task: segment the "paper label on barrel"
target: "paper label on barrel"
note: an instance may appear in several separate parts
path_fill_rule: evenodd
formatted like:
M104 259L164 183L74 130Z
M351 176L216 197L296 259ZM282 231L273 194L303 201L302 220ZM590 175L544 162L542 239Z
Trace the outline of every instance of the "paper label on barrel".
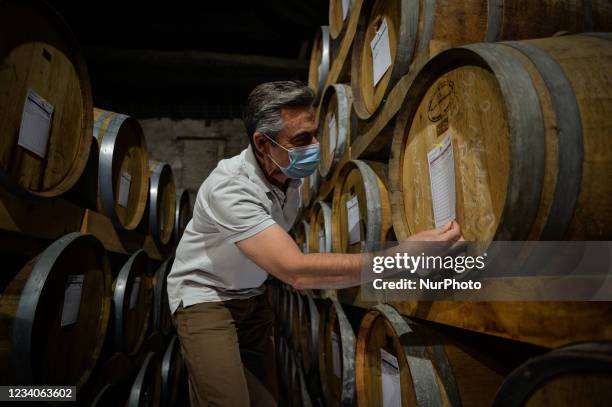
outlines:
M319 252L322 253L326 252L326 245L324 229L322 227L318 232Z
M333 156L336 145L337 133L337 126L336 119L335 115L332 115L328 123L328 129L329 149L330 155L332 155Z
M437 144L428 154L428 161L432 199L435 227L441 226L452 220L456 217L455 175L453 150L450 132L441 143Z
M303 253L308 253L308 247L307 242L303 242L303 245L302 249Z
M129 194L131 186L131 175L126 172L122 172L121 175L119 190L118 199L118 204L123 207L126 208L128 205Z
M360 242L361 238L360 233L360 223L359 225L360 216L358 199L357 195L354 195L346 202L347 212L348 240L350 245Z
M141 282L141 278L142 277L139 276L135 277L133 282L130 294L129 309L131 310L135 308L137 301L139 293Z
M401 407L401 396L400 373L398 361L396 357L388 352L381 348L380 350L381 360L381 377L382 399L382 407Z
M392 64L389 38L388 27L386 18L384 18L380 26L370 44L372 54L373 76L373 84L375 87Z
M350 0L342 0L342 17L343 21L345 21L348 15L348 12L350 8Z
M341 355L339 339L335 331L332 331L332 362L333 372L336 377L341 378L342 375L341 370L342 365L341 362Z
M61 317L61 327L71 325L77 322L79 312L82 293L82 289L84 280L84 275L68 275L66 284Z
M54 108L53 106L33 90L29 89L27 93L22 115L18 141L18 145L30 151L43 159L46 157L50 126Z

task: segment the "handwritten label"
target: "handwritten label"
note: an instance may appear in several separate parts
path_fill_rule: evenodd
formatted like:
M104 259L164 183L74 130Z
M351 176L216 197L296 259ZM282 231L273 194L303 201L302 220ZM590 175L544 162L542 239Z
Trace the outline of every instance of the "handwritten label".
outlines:
M389 38L388 27L386 18L384 18L380 26L370 44L371 48L373 65L373 84L375 87L392 64Z
M77 322L79 312L84 280L84 275L68 275L65 287L64 299L61 317L61 327L71 325Z
M131 186L131 175L126 172L122 172L121 175L119 190L118 197L118 204L125 208L128 206L129 194Z
M18 141L18 145L30 151L43 159L46 157L49 133L54 107L32 89L28 89L22 115Z
M360 216L358 199L357 195L353 195L346 203L347 211L347 220L349 243L351 245L360 242L361 238L360 233L360 226L359 222Z
M455 209L456 202L455 191L455 178L453 148L450 134L448 134L443 141L434 147L428 154L428 160L431 190L435 226L438 227L445 224L451 220L455 219L456 214Z
M395 356L381 348L380 350L381 360L382 403L383 407L401 407L401 396L400 373L398 361Z

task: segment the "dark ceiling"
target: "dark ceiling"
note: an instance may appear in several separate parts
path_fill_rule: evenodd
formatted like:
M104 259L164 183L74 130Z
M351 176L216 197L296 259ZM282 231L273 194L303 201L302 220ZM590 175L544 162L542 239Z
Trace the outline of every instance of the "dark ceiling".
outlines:
M92 84L94 104L98 107L130 114L142 118L148 117L199 118L213 119L239 117L247 95L260 82L287 79L307 79L308 57L314 33L317 27L327 22L328 0L202 1L198 2L144 3L75 2L59 0L50 2L69 23L83 49Z

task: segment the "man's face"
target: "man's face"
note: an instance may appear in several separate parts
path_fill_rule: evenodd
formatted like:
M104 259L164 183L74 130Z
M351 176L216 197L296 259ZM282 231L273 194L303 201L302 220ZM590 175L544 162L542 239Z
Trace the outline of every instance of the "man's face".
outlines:
M281 116L284 123L284 127L278 134L275 141L286 149L318 143L316 137L316 133L318 125L316 117L316 112L314 107L306 108L301 107L297 108L285 108L281 109ZM257 131L254 135L254 142L258 150L264 153L262 160L267 168L266 173L280 181L284 181L287 177L282 172L270 159L269 155L281 166L286 167L289 163L288 152L276 144L270 141L264 136Z

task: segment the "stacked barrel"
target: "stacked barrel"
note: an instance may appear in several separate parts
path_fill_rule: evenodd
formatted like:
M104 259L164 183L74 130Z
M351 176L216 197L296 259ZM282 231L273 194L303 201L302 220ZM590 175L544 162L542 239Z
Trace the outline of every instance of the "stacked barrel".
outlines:
M84 405L138 405L155 399L168 406L186 403L187 394L185 371L168 304L166 278L172 266L173 252L191 217L190 199L186 191L177 191L169 164L150 160L143 131L137 119L128 115L94 107L87 68L72 33L63 20L45 1L0 1L0 63L0 197L0 236L3 267L0 283L0 385L67 385L76 387L76 397ZM27 222L28 218L36 219L33 228Z
M313 45L309 77L311 86L317 93L321 161L317 172L302 182L302 211L291 232L303 253L359 253L377 249L381 243L401 240L439 225L428 156L435 149L451 148L455 215L466 240L484 242L511 240L611 240L612 234L612 85L612 12L609 2L540 0L473 1L330 0L328 25L317 31ZM308 345L319 352L317 385L308 387L327 405L520 405L525 403L594 405L607 398L612 362L609 343L599 343L596 336L584 338L593 342L581 346L517 349L518 343L479 334L472 338L457 328L438 325L401 314L411 307L380 303L366 312L357 300L358 288L322 292L293 290L281 284L276 289L286 301L277 302L287 373L292 359L285 353L300 354L305 375L313 361L306 349L292 347L300 333L286 327L299 326L305 333L313 329L305 307L311 300L319 305L318 343ZM472 339L515 355L513 360L473 347ZM561 391L585 385L592 379L593 393ZM300 313L287 311L293 306L304 310ZM601 368L602 375L594 378L593 371ZM289 395L302 389L287 387ZM329 66L320 63L329 55ZM328 78L320 85L324 71Z

